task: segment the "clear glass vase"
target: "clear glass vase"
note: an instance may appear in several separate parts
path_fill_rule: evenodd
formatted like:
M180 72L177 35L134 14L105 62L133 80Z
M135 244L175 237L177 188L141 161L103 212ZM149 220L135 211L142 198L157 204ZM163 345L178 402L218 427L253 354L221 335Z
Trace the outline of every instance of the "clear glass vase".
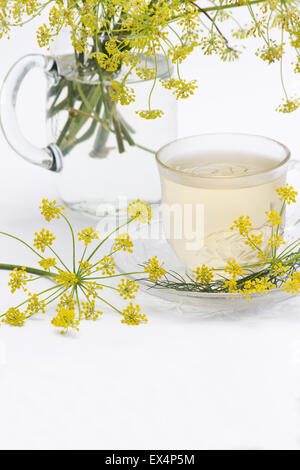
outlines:
M56 172L59 191L62 201L69 207L82 213L97 217L118 215L130 201L139 198L151 204L158 204L161 196L158 172L155 161L155 153L161 146L177 137L176 99L170 92L159 86L155 87L151 100L152 109L162 109L164 113L163 117L152 120L144 120L135 111L147 109L149 94L154 84L153 80L141 80L131 75L127 84L134 92L136 101L127 106L118 105L110 97L113 81L119 83L124 70L111 74L103 73L99 80L99 72L95 73L94 67L80 69L73 53L57 56L29 55L22 58L10 70L3 84L1 95L1 122L4 133L9 143L17 153L30 162ZM31 144L21 132L18 122L16 110L18 94L22 81L29 71L34 67L42 68L47 77L47 101L45 115L47 122L47 147L40 149ZM168 72L166 62L162 56L158 59L158 80L167 76ZM147 66L151 68L151 59L147 58Z

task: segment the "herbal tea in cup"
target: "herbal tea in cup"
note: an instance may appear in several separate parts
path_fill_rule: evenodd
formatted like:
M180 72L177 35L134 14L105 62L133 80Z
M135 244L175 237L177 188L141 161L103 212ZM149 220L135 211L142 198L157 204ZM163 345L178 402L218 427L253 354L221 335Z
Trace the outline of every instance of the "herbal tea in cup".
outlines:
M264 137L242 134L208 134L176 140L170 143L158 151L157 158L160 173L162 190L162 210L165 235L178 257L189 271L204 264L215 269L223 269L229 259L233 259L240 265L249 265L257 263L257 252L245 243L238 230L230 228L240 216L249 217L252 223L251 234L262 235L261 250L267 250L272 230L266 213L275 210L280 211L281 204L275 189L285 185L290 152L285 146L273 140ZM284 225L284 213L282 219Z

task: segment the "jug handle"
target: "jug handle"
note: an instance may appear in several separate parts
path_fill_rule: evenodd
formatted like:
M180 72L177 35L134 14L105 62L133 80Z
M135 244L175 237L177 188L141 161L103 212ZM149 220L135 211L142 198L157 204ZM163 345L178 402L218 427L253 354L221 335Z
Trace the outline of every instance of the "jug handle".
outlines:
M23 57L16 62L9 71L3 83L0 98L0 122L5 137L10 146L22 157L31 163L42 167L52 171L59 172L62 168L62 164L63 156L61 151L57 145L53 143L44 148L39 148L28 141L22 133L19 124L16 109L18 94L23 81L28 72L34 68L41 68L45 73L49 72L55 63L53 58L38 54L31 54Z

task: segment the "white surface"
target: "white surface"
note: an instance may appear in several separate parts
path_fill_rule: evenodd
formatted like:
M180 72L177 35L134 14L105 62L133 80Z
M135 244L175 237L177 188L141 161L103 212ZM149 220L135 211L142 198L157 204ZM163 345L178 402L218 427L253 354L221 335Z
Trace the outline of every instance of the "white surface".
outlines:
M300 300L296 299L277 311L274 319L252 319L237 321L207 321L185 320L177 316L174 307L143 294L138 299L150 321L146 327L124 327L116 314L106 311L103 320L82 326L80 334L61 338L50 325L51 312L45 317L33 319L25 328L0 327L0 448L62 449L95 448L127 449L150 448L191 449L195 448L262 449L300 448ZM199 88L194 98L180 105L180 135L190 135L202 132L237 131L261 134L276 138L289 146L294 155L300 157L299 130L299 111L287 117L274 112L274 108L281 99L281 93L277 65L271 68L246 54L237 64L221 64L213 58L195 54L186 64L186 76L199 78ZM37 207L42 197L57 198L54 175L29 165L16 156L0 135L1 162L0 185L1 228L30 240L33 234L42 224ZM8 68L20 55L38 50L30 27L16 33L10 41L0 40L0 82ZM42 141L39 117L43 93L33 74L31 84L36 100L33 106L29 95L23 98L27 116L25 127L37 141ZM1 262L32 263L32 255L11 241L0 239ZM6 284L9 273L0 273L1 312L14 303ZM60 253L67 253L69 242L59 223L55 231L60 240ZM76 228L90 224L72 216Z

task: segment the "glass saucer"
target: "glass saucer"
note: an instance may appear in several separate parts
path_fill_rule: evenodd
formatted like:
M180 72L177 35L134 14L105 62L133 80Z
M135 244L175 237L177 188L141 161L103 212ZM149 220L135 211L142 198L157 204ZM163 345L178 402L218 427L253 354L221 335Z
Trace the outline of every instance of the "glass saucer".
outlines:
M238 294L222 293L208 293L180 291L169 288L154 288L152 283L142 278L139 282L141 289L151 295L176 304L176 308L177 312L193 316L209 317L223 315L227 315L234 316L247 313L270 312L274 313L276 304L277 305L297 296L285 293L278 288L273 290L266 294L256 294L251 296L250 302L244 297ZM134 248L133 253L119 252L115 255L115 260L120 273L136 272L138 267L150 258L157 256L159 260L164 262L165 269L170 272L175 272L187 279L184 265L178 259L164 236L161 218L157 216L150 225L140 225L138 224L128 227L128 231L134 243ZM300 236L299 228L291 233L289 231L285 237L289 243ZM138 275L131 275L132 278L139 279ZM282 311L282 308L278 306L278 312Z

